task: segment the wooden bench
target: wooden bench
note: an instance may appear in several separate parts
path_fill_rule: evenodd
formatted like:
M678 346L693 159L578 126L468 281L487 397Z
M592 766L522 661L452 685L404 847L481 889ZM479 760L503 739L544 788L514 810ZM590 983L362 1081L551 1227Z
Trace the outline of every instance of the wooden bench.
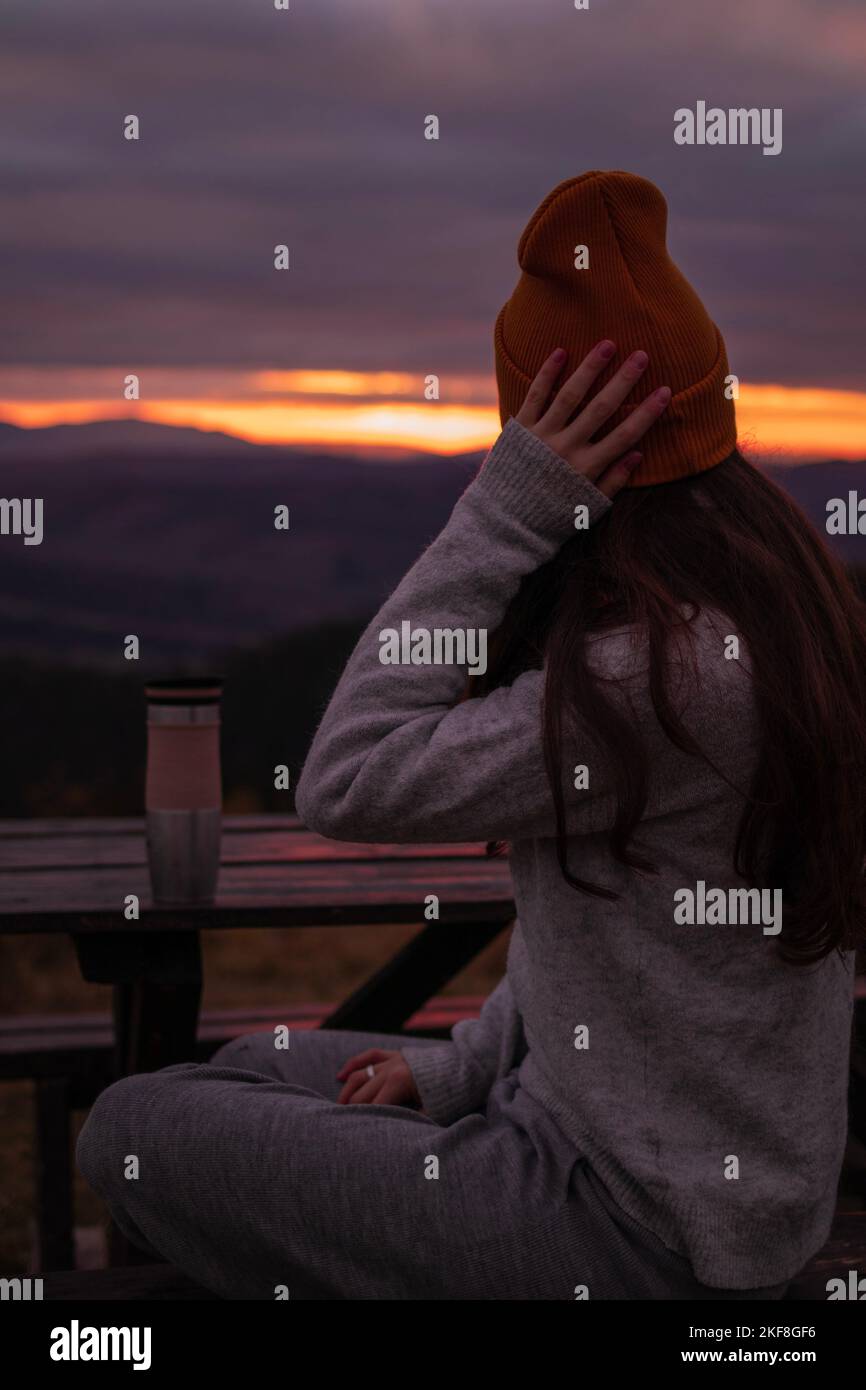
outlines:
M56 1273L46 1273L43 1277L43 1296L45 1300L86 1301L165 1301L216 1300L217 1296L192 1281L172 1266L164 1264L149 1264L88 1271L75 1270Z
M0 1019L0 1081L33 1080L35 1091L36 1207L36 1236L34 1262L37 1271L73 1265L74 1259L71 1117L74 1110L88 1108L115 1076L115 1038L110 1015L89 1013L76 1015L25 1015ZM229 1009L206 1011L200 1019L194 1060L206 1061L220 1046L245 1033L271 1030L280 1023L294 1030L320 1027L328 1012L325 1005L293 1005L281 1010L270 1008ZM484 1000L476 997L457 996L430 1000L407 1021L406 1034L445 1039L456 1021L477 1015Z
M812 1301L827 1301L827 1282L832 1278L841 1278L846 1281L849 1271L856 1271L859 1277L866 1277L866 1212L860 1211L837 1212L830 1238L825 1246L793 1281L785 1296L785 1301L803 1300Z
M213 1300L216 1296L195 1283L170 1265L153 1264L119 1269L49 1273L44 1276L44 1297L51 1300L146 1301ZM827 1301L827 1281L832 1278L847 1280L849 1270L856 1270L859 1277L866 1275L866 1212L840 1212L837 1216L832 1235L826 1246L791 1284L784 1301Z

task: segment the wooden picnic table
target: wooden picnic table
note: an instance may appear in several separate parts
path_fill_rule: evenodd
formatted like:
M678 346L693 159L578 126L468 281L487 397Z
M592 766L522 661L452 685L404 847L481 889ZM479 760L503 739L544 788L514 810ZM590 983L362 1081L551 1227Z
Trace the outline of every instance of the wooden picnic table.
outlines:
M72 938L84 979L113 985L117 1075L152 1069L193 1057L202 985L200 934L203 930L419 923L419 932L389 962L329 1015L324 1026L394 1032L514 918L507 861L486 856L482 844L361 845L330 841L306 829L294 815L255 815L224 818L218 891L214 904L193 908L155 908L151 902L143 818L0 820L0 934L66 933ZM433 893L439 898L439 921L425 920L425 899ZM133 894L141 901L138 921L125 916L125 901Z
M333 842L309 831L292 815L255 815L224 818L219 889L213 905L181 910L152 907L143 818L0 820L0 934L65 933L73 939L84 979L114 986L115 1076L195 1058L202 982L200 935L206 929L351 926L377 923L418 924L418 932L384 966L322 1021L321 1026L395 1032L512 920L515 912L507 860L487 857L481 844L364 845ZM78 1088L45 1074L37 1086L38 1169L42 1270L72 1266L72 1176L67 1109ZM852 1071L852 1130L866 1141L866 1079ZM141 899L140 920L125 917L124 901L132 893ZM425 899L432 893L439 898L439 921L425 920ZM112 1240L112 1263L127 1263L123 1241ZM866 979L859 979L858 1004L866 1004Z

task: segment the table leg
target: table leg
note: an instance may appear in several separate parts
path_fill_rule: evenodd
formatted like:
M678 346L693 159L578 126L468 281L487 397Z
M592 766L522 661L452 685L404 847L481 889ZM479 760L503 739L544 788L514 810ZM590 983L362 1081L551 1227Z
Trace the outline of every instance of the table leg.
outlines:
M119 1076L158 1069L175 1063L194 1060L201 989L201 981L192 980L185 984L142 981L115 983L113 1007L117 1072Z
M194 1059L202 980L200 939L196 931L152 932L80 933L74 939L82 975L87 981L113 984L117 1077Z
M39 1214L37 1226L37 1271L68 1270L74 1267L74 1247L72 1187L73 1177L72 1173L69 1084L66 1078L39 1078L35 1085L37 1210Z
M192 931L154 932L79 933L73 940L84 980L114 985L115 1074L118 1078L138 1072L155 1070L175 1063L194 1060L202 981L199 932ZM109 1262L116 1266L150 1262L148 1255L134 1248L113 1225L109 1233Z
M411 1015L466 965L509 924L505 921L499 923L429 924L420 931L380 969L323 1021L324 1028L396 1033Z

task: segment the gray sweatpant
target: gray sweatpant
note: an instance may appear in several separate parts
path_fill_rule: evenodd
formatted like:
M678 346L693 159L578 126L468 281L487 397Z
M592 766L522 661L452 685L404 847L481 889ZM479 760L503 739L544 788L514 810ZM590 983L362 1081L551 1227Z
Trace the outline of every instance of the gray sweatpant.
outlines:
M253 1034L226 1045L207 1065L183 1064L118 1081L99 1096L79 1137L79 1168L129 1237L159 1254L204 1286L227 1299L359 1299L506 1300L779 1298L783 1288L731 1292L697 1285L686 1261L617 1208L592 1171L542 1108L517 1085L515 1068L495 1081L483 1113L473 1113L444 1128L412 1109L383 1105L338 1105L336 1072L350 1056L368 1047L406 1048L407 1038L320 1030L291 1033L289 1050L276 1050L272 1033Z

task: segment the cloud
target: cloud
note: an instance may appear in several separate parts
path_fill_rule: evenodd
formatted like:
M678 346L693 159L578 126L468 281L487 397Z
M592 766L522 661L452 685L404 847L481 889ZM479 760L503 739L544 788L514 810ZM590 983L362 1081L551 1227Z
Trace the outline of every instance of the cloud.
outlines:
M516 241L534 207L555 183L587 167L626 167L657 181L669 198L671 251L701 292L727 338L730 358L744 379L862 389L861 317L851 290L862 274L857 216L863 156L862 70L866 49L866 16L861 5L832 0L732 0L723 7L697 6L690 0L593 0L582 13L557 0L364 0L294 0L288 13L246 0L77 0L6 0L6 42L0 65L0 237L7 325L0 361L58 365L183 366L461 372L489 370L493 319L516 279ZM785 148L774 160L751 148L680 148L672 143L673 111L702 97L714 104L783 107ZM274 244L290 245L293 269L282 275L271 268ZM141 117L141 141L122 140L121 119L131 111ZM432 112L442 121L439 142L422 139L423 117Z

